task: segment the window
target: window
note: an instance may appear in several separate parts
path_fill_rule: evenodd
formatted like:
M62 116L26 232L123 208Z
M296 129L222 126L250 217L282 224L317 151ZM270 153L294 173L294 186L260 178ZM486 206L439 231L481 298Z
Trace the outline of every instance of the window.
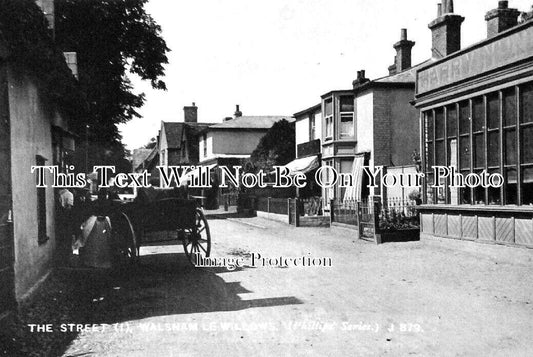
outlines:
M453 203L457 201L461 204L518 205L533 205L533 83L511 87L442 107L438 107L424 112L424 129L426 188L426 203ZM500 173L504 178L504 186L500 188L487 188L479 187L472 189L468 188L460 189L459 198L453 190L437 191L430 187L434 179L431 175L433 165L456 165L463 177L472 172L478 174L485 170L490 174Z
M353 114L347 114L343 113L340 118L341 122L340 129L340 134L341 138L355 137L354 136L354 118Z
M326 129L325 132L326 139L333 139L333 100L328 98L325 102L324 107Z
M203 156L204 158L207 157L207 135L204 134L202 138L203 146Z
M523 205L533 205L533 83L519 87L520 95L520 129L519 127L520 135L520 178L521 182L520 189L520 203Z
M340 112L354 112L354 96L340 96L339 103L340 101Z
M41 244L45 242L49 239L47 235L47 218L46 195L46 189L44 186L43 188L37 187L37 223L38 239L38 243ZM46 165L46 159L38 154L36 157L36 166L42 166Z
M354 113L354 96L340 96L339 100L340 112L340 139L348 138L352 138L355 136Z
M311 141L316 139L316 114L312 114L309 119L310 124L309 125L309 140Z

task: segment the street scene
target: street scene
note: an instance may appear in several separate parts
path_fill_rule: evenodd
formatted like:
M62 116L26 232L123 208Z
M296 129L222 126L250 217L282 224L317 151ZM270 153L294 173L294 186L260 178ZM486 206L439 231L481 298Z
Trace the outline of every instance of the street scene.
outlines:
M0 0L0 356L298 356L533 356L533 5L530 0L457 0L396 2L389 0L248 1L165 2L158 0Z
M253 251L269 257L309 255L331 257L332 267L245 267L230 271L225 268L191 268L179 246L151 246L142 248L140 266L127 274L95 274L60 271L54 279L64 284L90 285L74 295L78 301L70 301L71 290L44 296L41 304L62 304L67 301L74 311L59 310L64 316L35 317L33 322L52 322L56 341L50 338L41 348L57 347L67 356L95 355L100 356L190 356L230 354L242 356L252 354L261 356L282 355L300 356L343 355L379 356L388 355L458 355L529 356L533 350L529 332L532 326L532 276L533 261L529 251L462 241L451 247L443 240L378 245L355 240L351 231L307 228L298 229L279 222L258 218L210 219L213 236L217 238L211 254L220 257L248 257ZM72 332L68 324L83 324L82 330Z

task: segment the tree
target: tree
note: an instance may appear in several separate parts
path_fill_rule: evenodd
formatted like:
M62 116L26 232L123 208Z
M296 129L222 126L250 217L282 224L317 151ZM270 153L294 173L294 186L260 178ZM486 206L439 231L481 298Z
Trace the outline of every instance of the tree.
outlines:
M149 142L150 143L148 143L143 147L146 149L152 149L156 147L157 143L157 141L155 137L152 137Z
M135 93L128 77L128 73L138 75L141 79L150 81L153 88L165 90L167 85L160 78L164 76L164 64L169 63L166 55L169 50L161 34L161 28L144 9L147 0L56 0L56 43L64 51L76 51L78 56L79 84L87 97L88 113L86 120L78 120L74 129L84 141L88 141L88 146L79 150L84 157L86 150L89 158L88 168L95 164L112 164L119 158L124 157L124 150L117 124L124 123L136 117L140 117L138 110L144 104L145 98L144 93Z
M253 152L250 159L250 163L256 171L263 169L265 172L269 172L273 166L280 166L286 164L295 159L295 132L294 125L284 119L275 123L260 141L257 147Z

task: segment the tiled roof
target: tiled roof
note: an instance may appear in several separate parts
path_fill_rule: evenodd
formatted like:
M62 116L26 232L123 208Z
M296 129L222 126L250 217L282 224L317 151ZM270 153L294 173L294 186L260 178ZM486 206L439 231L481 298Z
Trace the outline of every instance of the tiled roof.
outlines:
M391 75L374 80L371 82L382 83L415 83L416 79L416 70L427 63L432 60L428 60L423 62L397 74Z
M201 123L187 122L189 123L181 122L163 122L163 126L165 131L167 142L168 148L173 149L177 149L181 148L181 144L183 132L184 128L188 128L191 130L189 132L193 135L206 128L214 124L212 123Z
M284 119L291 123L295 120L290 116L243 116L237 118L226 121L222 123L217 124L210 126L210 129L270 129L275 123Z
M181 147L181 141L183 128L185 123L181 122L163 122L163 126L167 142L168 148L173 149Z
M142 149L137 149L133 150L132 157L132 164L133 168L136 168L143 163L144 160L149 156L152 151L152 149L148 149L140 148Z

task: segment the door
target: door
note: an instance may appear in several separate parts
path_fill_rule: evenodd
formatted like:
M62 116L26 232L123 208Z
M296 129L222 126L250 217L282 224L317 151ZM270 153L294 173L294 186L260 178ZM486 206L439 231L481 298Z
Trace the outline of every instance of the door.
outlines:
M14 272L13 268L14 258L14 249L12 205L11 166L10 133L10 121L8 101L6 65L0 61L0 303L0 322L4 319L15 306L14 287Z

